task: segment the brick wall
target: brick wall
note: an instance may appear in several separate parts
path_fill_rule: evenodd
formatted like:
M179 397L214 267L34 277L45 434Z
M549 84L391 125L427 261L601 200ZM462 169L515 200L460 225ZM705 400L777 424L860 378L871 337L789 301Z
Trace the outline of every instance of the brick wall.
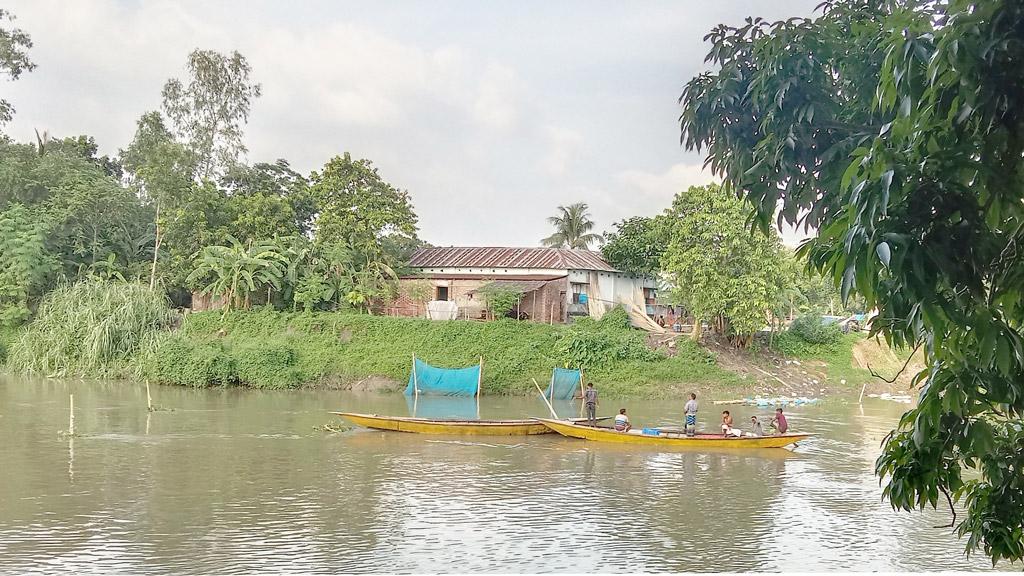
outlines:
M478 294L469 294L492 280L447 279L441 280L401 279L399 283L399 296L384 312L388 315L396 316L419 317L425 316L425 304L414 301L409 295L410 288L418 283L428 283L432 290L429 299L435 299L437 286L448 286L448 299L456 302L459 307L459 318L479 319L483 317L486 306L485 298ZM564 277L546 283L539 289L525 294L519 306L519 311L527 314L530 320L547 323L553 318L554 323L564 323L566 310L565 301L568 284Z
M561 323L565 321L565 292L568 286L567 280L563 278L549 281L535 291L524 294L519 310L526 313L531 321L547 323L552 320L556 323Z

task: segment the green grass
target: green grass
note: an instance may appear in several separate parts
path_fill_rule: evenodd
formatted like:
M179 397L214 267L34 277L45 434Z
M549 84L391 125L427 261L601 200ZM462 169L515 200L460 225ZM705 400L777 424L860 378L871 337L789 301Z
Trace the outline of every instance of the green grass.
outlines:
M23 327L13 327L0 325L0 365L4 364L11 346L20 336Z
M663 353L637 349L643 333L615 326L615 319L568 327L504 320L490 322L454 321L448 322L339 313L291 313L260 310L222 315L216 312L189 314L181 329L165 338L145 362L147 372L158 382L195 386L240 385L262 388L288 388L325 382L350 381L376 376L407 381L413 353L426 362L442 367L460 367L475 364L484 357L483 391L493 394L522 394L533 390L532 377L544 386L553 368L582 355L585 361L587 379L601 385L602 393L611 396L664 396L667 388L711 382L736 382L736 376L719 368L710 354L691 342L680 340L676 356L668 358ZM586 354L596 348L601 355Z

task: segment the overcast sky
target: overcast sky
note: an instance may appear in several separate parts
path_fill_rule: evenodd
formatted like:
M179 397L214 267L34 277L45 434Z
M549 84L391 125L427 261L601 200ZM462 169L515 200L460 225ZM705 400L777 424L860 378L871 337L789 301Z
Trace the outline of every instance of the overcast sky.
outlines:
M372 160L386 180L411 192L423 238L437 245L534 245L551 231L545 220L560 204L587 201L600 232L625 217L660 213L680 188L710 181L699 156L680 147L677 98L687 80L705 68L705 34L717 23L740 24L746 15L775 19L810 15L819 0L628 2L559 1L457 2L191 2L80 0L73 1L9 0L4 2L36 44L30 53L39 68L0 88L18 112L5 131L19 141L32 141L35 127L56 136L93 135L105 154L126 146L143 111L159 109L162 84L169 78L183 75L186 56L192 49L238 50L247 57L264 92L253 106L246 136L249 163L284 158L304 174L323 165L332 156L347 151Z

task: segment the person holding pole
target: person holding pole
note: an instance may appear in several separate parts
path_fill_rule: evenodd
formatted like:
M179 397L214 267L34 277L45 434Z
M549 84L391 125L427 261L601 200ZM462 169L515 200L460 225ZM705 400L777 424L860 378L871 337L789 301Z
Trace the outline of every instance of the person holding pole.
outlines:
M582 399L585 407L586 417L590 426L596 426L597 422L596 417L596 410L599 404L598 399L598 392L594 387L593 383L587 383L586 388L579 397L574 397L574 399Z

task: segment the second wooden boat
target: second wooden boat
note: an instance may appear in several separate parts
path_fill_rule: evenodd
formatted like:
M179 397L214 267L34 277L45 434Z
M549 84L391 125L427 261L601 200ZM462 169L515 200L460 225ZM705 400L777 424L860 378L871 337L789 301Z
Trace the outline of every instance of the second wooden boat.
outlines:
M513 436L533 435L554 433L554 431L536 419L484 420L453 420L373 415L370 414L331 412L357 425L373 429L437 435L468 435Z
M581 425L571 421L544 419L537 418L537 421L563 436L594 441L630 444L707 448L781 448L809 438L812 434L788 434L769 436L734 437L717 434L699 434L691 436L675 432L661 432L657 434L644 434L641 429L633 429L627 432L620 432L613 429Z

